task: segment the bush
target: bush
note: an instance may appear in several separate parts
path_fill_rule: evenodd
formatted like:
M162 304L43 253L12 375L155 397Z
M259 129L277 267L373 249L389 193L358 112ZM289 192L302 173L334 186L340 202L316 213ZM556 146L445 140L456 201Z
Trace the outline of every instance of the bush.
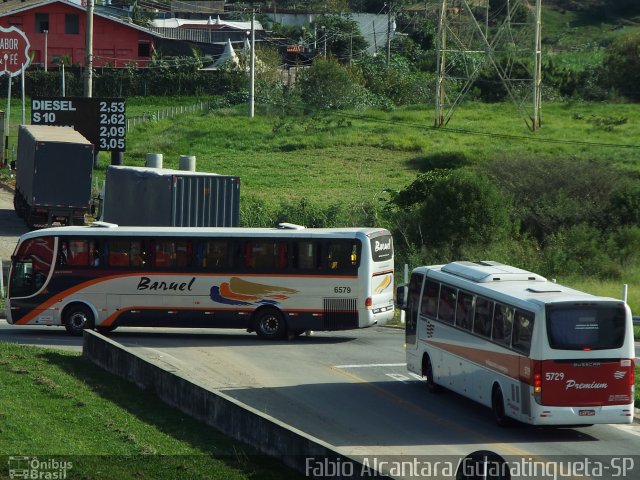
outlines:
M514 222L520 226L521 231L534 237L542 244L548 236L564 228L583 223L599 226L604 213L609 207L613 193L619 190L626 182L624 175L608 165L594 162L578 162L567 159L525 158L504 158L491 161L485 168L498 187L513 199L511 214Z
M583 223L577 225L561 228L548 236L542 255L542 267L540 273L547 276L565 276L569 273L584 276L606 277L611 275L616 270L609 256L602 247L604 236L599 230L589 225Z
M346 69L342 67L334 60L316 60L310 68L301 73L296 85L303 103L308 107L315 109L340 109L354 107L354 92L359 89L350 77Z
M464 245L487 245L505 238L510 230L508 202L489 179L468 170L458 169L447 176L436 179L429 193L420 208L418 219L425 244L439 246L448 245L454 254L458 253Z
M640 76L640 33L634 33L626 36L619 37L606 48L606 57L603 64L605 75L605 81L607 86L614 89L621 95L631 100L636 101L640 100L640 87L637 80Z

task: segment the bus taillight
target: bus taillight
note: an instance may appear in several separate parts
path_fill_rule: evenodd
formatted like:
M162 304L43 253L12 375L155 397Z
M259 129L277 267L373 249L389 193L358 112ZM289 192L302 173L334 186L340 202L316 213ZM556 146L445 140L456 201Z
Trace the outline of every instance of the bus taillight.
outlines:
M365 301L365 308L371 309L373 303L372 301L372 297L367 297Z
M542 404L542 362L538 362L536 367L536 371L534 374L534 399L537 404Z
M631 397L629 398L633 399L634 398L635 390L635 371L634 360L631 360L630 373L630 386L631 394L630 392Z

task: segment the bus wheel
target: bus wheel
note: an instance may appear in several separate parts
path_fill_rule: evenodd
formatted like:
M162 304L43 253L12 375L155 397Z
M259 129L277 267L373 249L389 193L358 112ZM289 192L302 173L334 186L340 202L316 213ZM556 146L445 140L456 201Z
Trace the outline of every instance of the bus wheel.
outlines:
M255 331L260 338L267 339L278 339L283 338L286 332L286 327L285 320L282 314L277 310L269 308L257 312L255 320Z
M91 310L85 305L79 303L70 305L65 311L64 318L64 324L67 332L73 335L78 336L82 335L83 329L92 329L94 326L94 319Z
M511 419L506 415L505 410L503 395L501 389L498 385L495 385L492 392L492 410L497 424L501 427L507 427L512 424Z
M441 387L434 382L433 371L432 364L428 355L423 356L423 362L422 375L426 377L426 383L428 390L432 393L437 393L441 392Z

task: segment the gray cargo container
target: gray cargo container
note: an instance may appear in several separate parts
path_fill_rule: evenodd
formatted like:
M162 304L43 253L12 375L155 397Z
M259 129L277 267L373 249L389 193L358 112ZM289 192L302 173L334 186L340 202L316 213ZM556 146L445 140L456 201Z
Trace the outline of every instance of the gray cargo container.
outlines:
M21 125L19 128L16 167L16 189L14 197L14 206L17 213L24 218L29 228L37 225L48 226L55 222L66 224L83 224L87 213L92 209L91 191L93 166L93 146L85 137L70 127L39 125Z
M197 227L234 227L239 225L239 211L240 181L239 177L189 171L140 167L108 166L107 170L102 215L103 221L126 226L174 226Z

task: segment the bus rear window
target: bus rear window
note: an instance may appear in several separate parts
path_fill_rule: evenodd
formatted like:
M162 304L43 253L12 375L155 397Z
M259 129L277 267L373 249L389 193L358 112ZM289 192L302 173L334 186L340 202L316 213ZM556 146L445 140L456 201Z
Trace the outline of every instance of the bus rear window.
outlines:
M600 305L570 304L572 305L547 306L546 321L549 344L553 349L572 350L598 350L619 348L623 345L625 337L625 310L623 306L614 304Z
M393 244L391 235L385 235L370 239L373 260L376 262L384 261L393 258Z

